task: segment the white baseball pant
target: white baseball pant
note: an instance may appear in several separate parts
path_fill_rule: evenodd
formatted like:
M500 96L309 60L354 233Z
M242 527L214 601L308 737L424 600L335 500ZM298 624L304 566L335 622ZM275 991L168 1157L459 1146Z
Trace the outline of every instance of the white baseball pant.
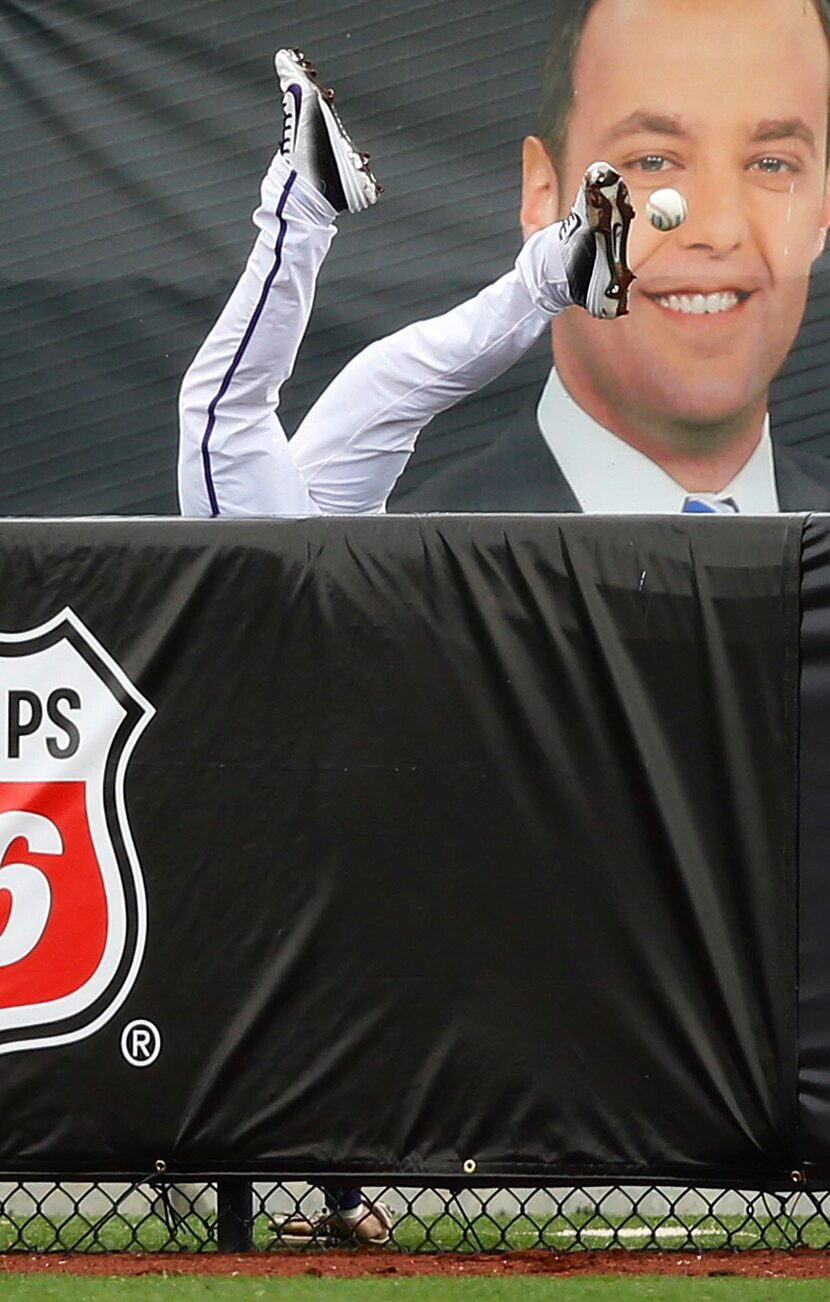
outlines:
M252 217L260 231L245 268L229 300L184 377L180 394L179 494L182 513L187 516L288 516L381 513L427 421L508 369L538 337L551 317L571 304L555 225L530 238L511 271L468 301L437 318L415 323L361 351L339 374L309 412L289 442L276 414L282 384L291 375L311 311L317 277L335 232L335 213L327 201L277 154L262 183L261 204Z

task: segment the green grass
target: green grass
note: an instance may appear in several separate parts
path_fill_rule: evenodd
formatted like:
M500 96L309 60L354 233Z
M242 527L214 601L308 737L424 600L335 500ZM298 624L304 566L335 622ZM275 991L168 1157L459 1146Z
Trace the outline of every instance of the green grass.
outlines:
M554 1302L818 1302L828 1297L828 1280L750 1280L730 1278L690 1279L666 1277L554 1279L550 1278L351 1280L216 1278L173 1278L169 1277L96 1279L52 1275L44 1276L0 1275L0 1298L9 1302L117 1302L210 1302L211 1298L231 1302L351 1302Z
M749 1249L756 1247L786 1248L799 1244L820 1249L830 1247L830 1227L824 1216L813 1218L759 1215L657 1217L601 1215L588 1208L568 1215L539 1220L519 1215L512 1217L480 1214L467 1221L460 1212L422 1219L412 1215L401 1218L394 1226L394 1248L406 1251L497 1251L545 1247L559 1251L620 1247L628 1249L703 1250L730 1247ZM35 1214L30 1217L0 1218L0 1251L159 1251L169 1248L185 1251L215 1250L215 1225L193 1215L179 1225L173 1236L160 1216L128 1217L117 1214L87 1218L77 1215L61 1220ZM254 1241L259 1250L276 1246L266 1216L258 1216L254 1226Z

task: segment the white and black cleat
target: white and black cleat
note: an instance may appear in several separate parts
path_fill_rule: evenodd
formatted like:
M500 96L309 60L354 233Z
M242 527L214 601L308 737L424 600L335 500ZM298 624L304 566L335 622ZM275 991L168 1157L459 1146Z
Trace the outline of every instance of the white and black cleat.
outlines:
M282 92L285 121L282 152L297 172L317 188L337 211L358 212L377 202L382 189L369 168L369 156L357 150L345 129L335 108L333 91L318 81L316 70L299 50L283 49L276 52L274 63Z
M572 300L598 319L616 319L628 313L628 290L635 277L627 265L627 244L630 225L635 215L626 185L619 173L607 163L597 161L587 169L570 214L561 225L560 234L562 256Z

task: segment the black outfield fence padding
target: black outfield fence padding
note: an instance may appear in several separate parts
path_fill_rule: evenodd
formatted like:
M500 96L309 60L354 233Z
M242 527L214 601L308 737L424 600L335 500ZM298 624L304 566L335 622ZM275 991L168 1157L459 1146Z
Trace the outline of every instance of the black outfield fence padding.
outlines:
M422 1249L823 1243L830 1150L830 954L826 946L826 738L830 733L830 524L826 517L437 517L276 521L12 521L0 524L0 1116L0 1248L24 1248L281 1246L280 1216L322 1204L315 1185L362 1185L391 1208L391 1247ZM316 1247L341 1238L324 1223Z

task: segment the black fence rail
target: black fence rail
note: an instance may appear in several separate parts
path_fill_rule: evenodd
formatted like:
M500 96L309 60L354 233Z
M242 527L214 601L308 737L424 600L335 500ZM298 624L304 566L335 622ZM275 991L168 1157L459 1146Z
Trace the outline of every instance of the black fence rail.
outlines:
M682 1251L830 1248L830 1194L800 1191L788 1194L682 1188L617 1186L531 1189L430 1189L384 1186L365 1190L367 1202L389 1226L378 1251L421 1253L507 1252L546 1249L555 1252L616 1249ZM0 1253L128 1252L318 1251L364 1243L366 1221L326 1215L321 1192L310 1185L231 1178L180 1182L158 1177L136 1184L49 1181L0 1183Z

